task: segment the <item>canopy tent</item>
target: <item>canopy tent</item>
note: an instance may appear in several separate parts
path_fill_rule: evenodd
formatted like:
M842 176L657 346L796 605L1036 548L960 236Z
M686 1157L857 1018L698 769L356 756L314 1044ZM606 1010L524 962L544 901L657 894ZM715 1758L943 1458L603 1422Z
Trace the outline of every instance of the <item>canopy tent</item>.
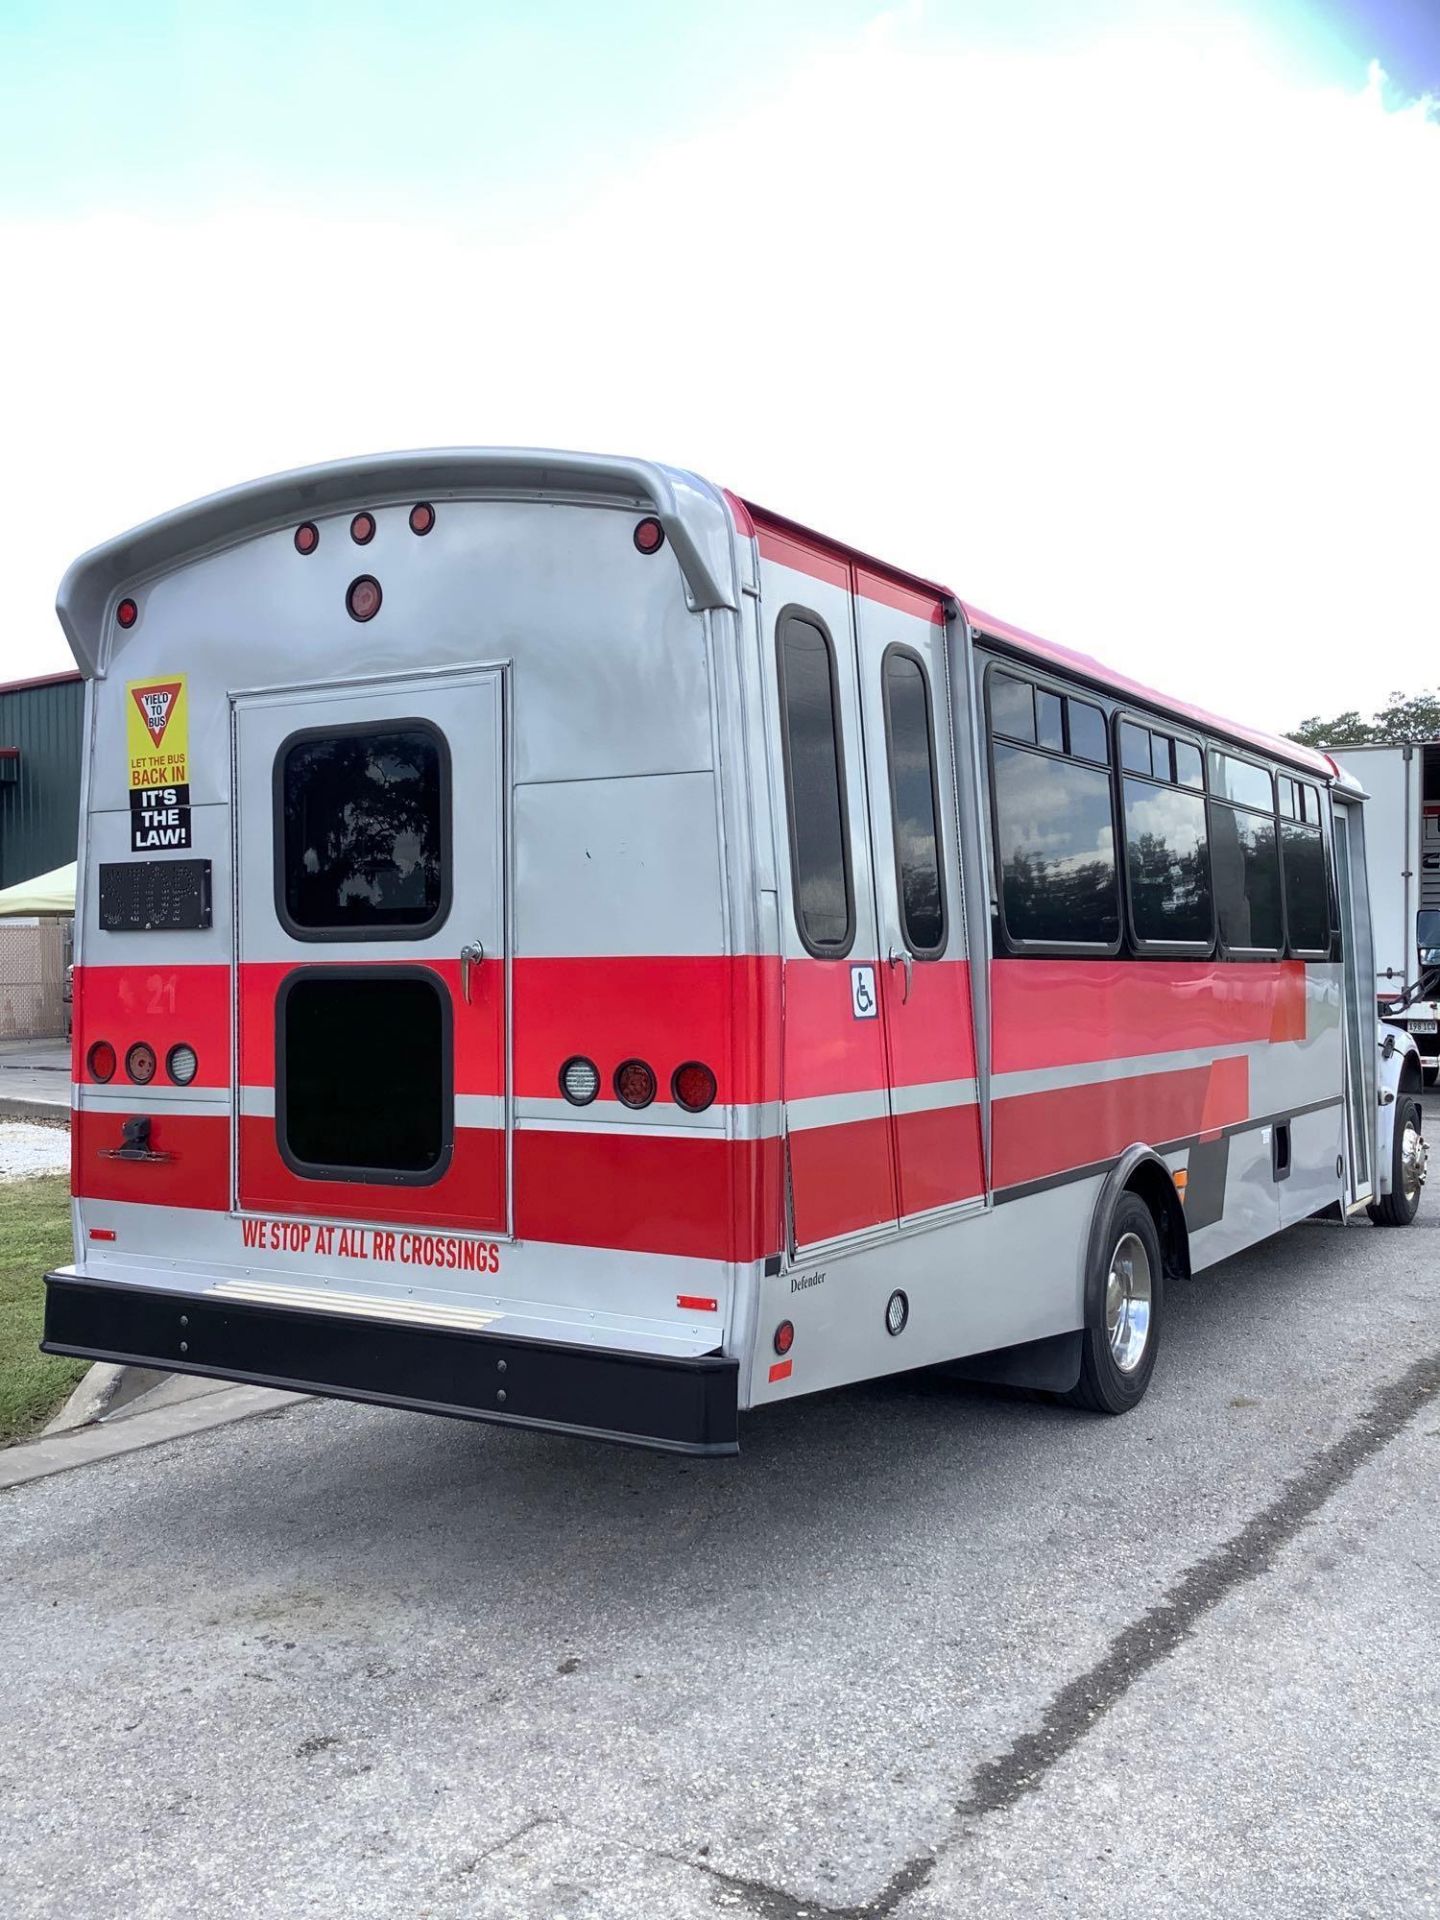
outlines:
M0 916L9 917L61 916L70 917L74 915L77 877L77 864L73 862L0 891Z

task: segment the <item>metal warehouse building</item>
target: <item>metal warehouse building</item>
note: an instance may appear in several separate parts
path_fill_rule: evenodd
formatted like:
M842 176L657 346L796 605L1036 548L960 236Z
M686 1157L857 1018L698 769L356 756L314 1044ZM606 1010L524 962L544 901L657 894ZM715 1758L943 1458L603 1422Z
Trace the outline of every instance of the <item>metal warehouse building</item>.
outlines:
M66 672L0 685L0 888L18 884L75 860L77 847L85 683L77 673ZM69 923L0 921L0 1037L59 1034L64 1028L63 982L68 949Z

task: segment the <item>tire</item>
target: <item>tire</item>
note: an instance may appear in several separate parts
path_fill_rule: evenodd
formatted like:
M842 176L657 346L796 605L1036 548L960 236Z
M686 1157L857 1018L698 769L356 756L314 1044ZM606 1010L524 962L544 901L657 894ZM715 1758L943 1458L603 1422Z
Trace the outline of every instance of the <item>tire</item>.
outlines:
M1396 1227L1409 1225L1416 1215L1425 1178L1426 1146L1423 1137L1419 1102L1413 1094L1401 1094L1398 1098L1393 1133L1391 1191L1367 1207L1370 1219L1376 1225Z
M1129 1190L1120 1195L1102 1241L1099 1270L1087 1276L1086 1301L1087 1323L1083 1333L1080 1380L1066 1397L1071 1404L1099 1413L1122 1414L1137 1406L1148 1388L1158 1352L1164 1309L1164 1273L1158 1229L1148 1205Z

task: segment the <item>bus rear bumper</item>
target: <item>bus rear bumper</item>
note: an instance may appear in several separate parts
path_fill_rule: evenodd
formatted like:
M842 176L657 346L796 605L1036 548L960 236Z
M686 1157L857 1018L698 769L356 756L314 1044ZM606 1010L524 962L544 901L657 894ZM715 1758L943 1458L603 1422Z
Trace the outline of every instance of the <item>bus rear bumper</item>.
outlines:
M738 1451L738 1362L722 1355L678 1356L628 1352L465 1329L394 1323L321 1311L216 1299L61 1273L47 1273L43 1351L231 1380L460 1418L490 1421L691 1454L732 1454Z

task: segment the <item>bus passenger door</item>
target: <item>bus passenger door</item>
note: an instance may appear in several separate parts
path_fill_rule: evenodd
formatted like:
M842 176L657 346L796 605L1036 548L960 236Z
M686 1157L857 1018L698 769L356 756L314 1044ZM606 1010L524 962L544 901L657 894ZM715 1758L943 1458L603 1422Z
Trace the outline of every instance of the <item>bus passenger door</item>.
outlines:
M880 960L879 974L900 1220L909 1222L969 1202L984 1203L983 1155L964 905L961 888L943 616L938 602L857 571L856 621Z

